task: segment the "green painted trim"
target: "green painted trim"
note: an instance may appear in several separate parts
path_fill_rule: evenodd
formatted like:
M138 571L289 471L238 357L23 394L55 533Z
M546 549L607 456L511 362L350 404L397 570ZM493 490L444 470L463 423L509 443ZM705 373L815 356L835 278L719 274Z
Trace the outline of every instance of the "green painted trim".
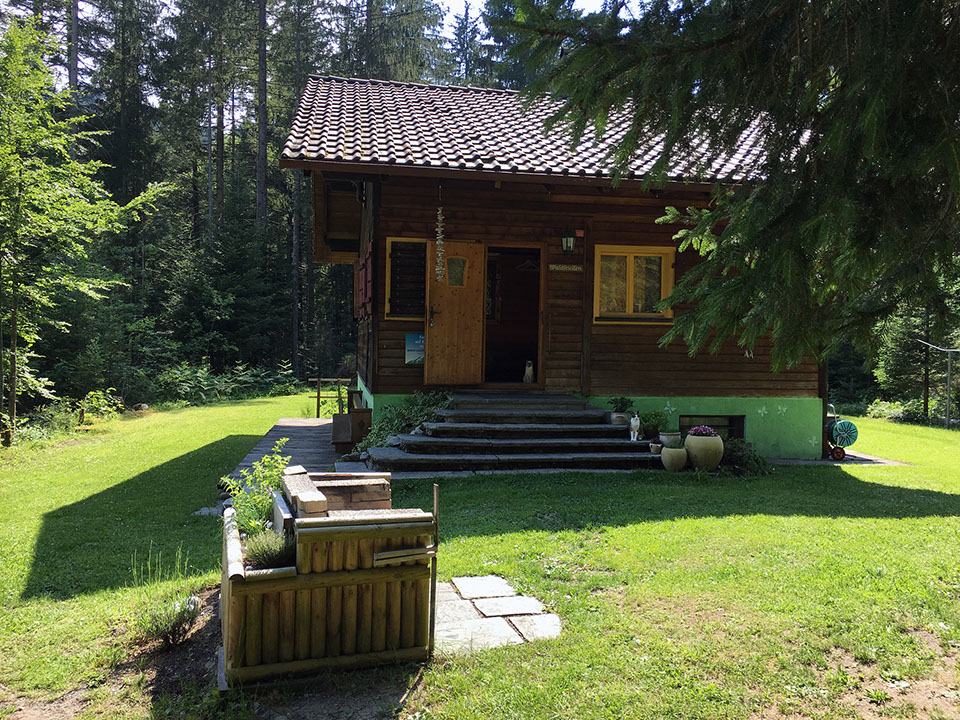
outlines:
M364 407L373 409L375 405L375 396L366 386L359 373L357 373L357 384L358 388L362 393Z
M745 438L759 454L769 457L800 458L816 459L820 457L822 432L822 404L820 398L685 397L681 396L651 397L631 396L635 411L644 412L659 410L668 414L670 430L677 430L680 415L744 415ZM611 396L592 396L587 399L595 406L608 409Z
M371 394L364 386L363 389L365 391L364 398L365 405L373 410L372 417L372 421L376 422L380 411L389 406L400 404L412 394Z

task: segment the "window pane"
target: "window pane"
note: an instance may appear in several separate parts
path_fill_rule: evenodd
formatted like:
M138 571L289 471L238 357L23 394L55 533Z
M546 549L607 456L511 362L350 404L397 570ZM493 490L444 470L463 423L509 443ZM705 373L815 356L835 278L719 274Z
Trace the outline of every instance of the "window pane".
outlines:
M627 313L627 299L626 295L627 283L627 256L601 255L600 266L599 309L601 314L610 313Z
M452 257L447 259L447 273L449 286L454 287L461 287L465 286L466 280L466 267L467 263L466 259Z
M657 314L656 304L661 300L661 271L662 257L636 256L633 258L634 286L633 313L650 313Z

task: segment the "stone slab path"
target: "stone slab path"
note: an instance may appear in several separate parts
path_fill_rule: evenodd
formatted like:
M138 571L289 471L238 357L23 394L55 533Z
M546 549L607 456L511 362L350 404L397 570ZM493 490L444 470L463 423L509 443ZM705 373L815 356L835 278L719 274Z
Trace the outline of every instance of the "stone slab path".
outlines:
M302 465L309 472L327 472L339 458L331 441L332 421L328 418L280 418L276 423L260 440L230 475L237 478L242 468L250 469L252 464L270 452L278 439L286 437L288 441L282 450L283 454L291 457L290 465Z
M503 646L521 644L526 641L556 637L560 633L561 625L558 615L545 612L542 603L535 598L519 595L502 577L490 576L454 578L450 584L440 583L437 587L436 645L438 651L454 654Z

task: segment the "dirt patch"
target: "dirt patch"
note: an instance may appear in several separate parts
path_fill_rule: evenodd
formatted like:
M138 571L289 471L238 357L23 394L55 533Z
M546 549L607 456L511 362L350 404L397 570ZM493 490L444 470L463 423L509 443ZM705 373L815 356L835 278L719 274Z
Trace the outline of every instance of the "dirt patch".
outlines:
M934 633L924 630L914 630L909 633L919 644L933 655L935 665L927 678L906 680L892 680L884 677L876 666L860 662L845 648L833 648L826 657L827 669L816 671L824 701L831 696L831 702L847 713L864 720L880 720L893 717L918 718L960 718L960 673L958 669L958 656L956 652L944 652L939 639ZM822 716L822 704L807 698L787 697L773 707L768 707L753 715L751 720L779 720L789 718L800 720Z
M68 720L79 715L84 709L83 691L78 690L70 692L59 698L52 700L35 700L14 697L4 689L0 687L0 717L5 717L9 720ZM3 712L13 707L12 714L4 716Z

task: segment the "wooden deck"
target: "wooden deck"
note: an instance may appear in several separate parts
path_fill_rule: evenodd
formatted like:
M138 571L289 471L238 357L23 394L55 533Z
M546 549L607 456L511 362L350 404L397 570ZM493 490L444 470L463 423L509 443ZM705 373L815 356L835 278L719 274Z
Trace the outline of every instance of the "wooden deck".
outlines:
M230 475L238 478L241 469L248 469L258 460L271 451L277 440L286 437L288 441L282 451L284 455L290 456L290 465L301 465L310 472L326 472L339 458L331 441L332 421L328 418L317 419L311 418L280 418L274 426L267 432Z

